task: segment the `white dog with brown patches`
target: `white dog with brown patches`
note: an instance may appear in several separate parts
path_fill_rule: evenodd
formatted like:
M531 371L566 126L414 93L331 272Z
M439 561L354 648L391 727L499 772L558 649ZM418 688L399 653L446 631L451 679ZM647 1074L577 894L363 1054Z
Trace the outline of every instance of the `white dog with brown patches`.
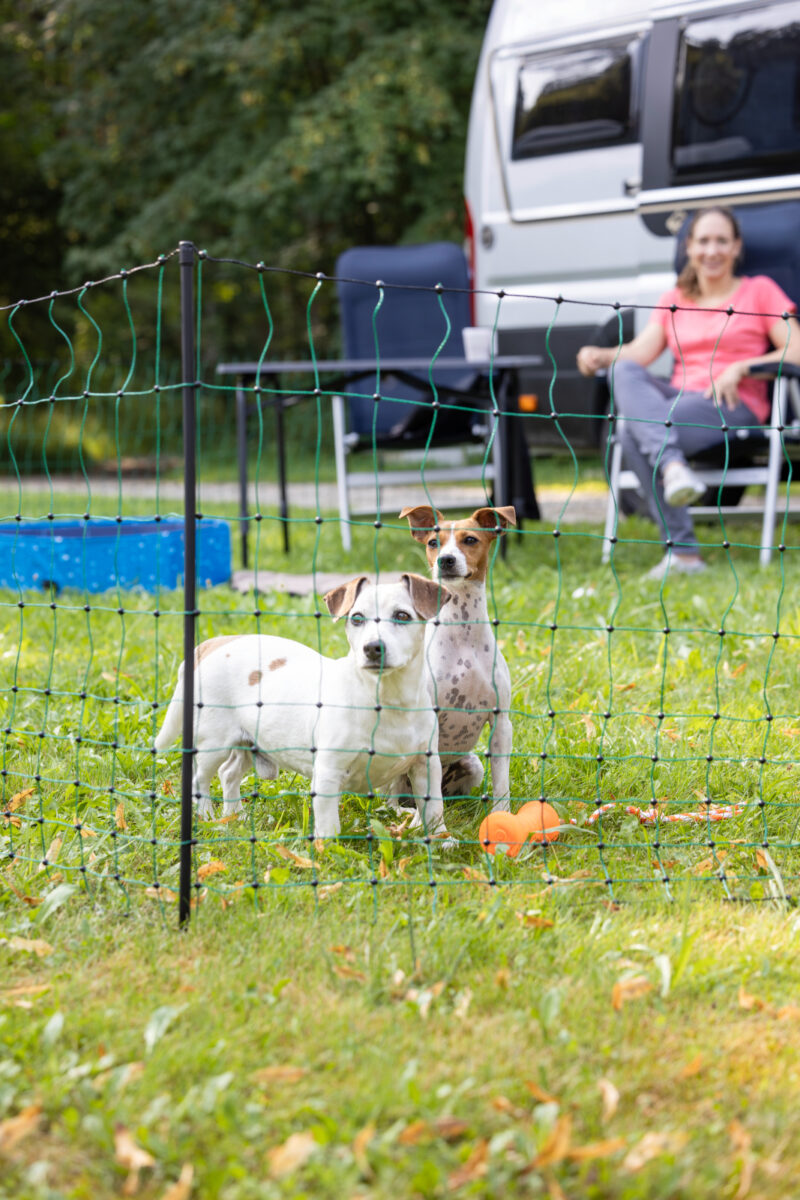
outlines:
M348 656L334 661L295 641L263 634L213 638L196 648L195 694L197 703L193 787L199 817L212 815L210 785L215 772L221 780L225 816L241 810L240 782L253 764L261 777L274 779L282 768L310 777L315 837L337 837L340 831L339 802L343 790L370 795L386 789L399 773L409 777L421 821L428 832L442 833L441 767L438 755L438 730L429 674L423 669L426 623L449 598L448 590L421 576L406 573L397 584L372 585L363 576L330 590L324 598L334 620L347 616ZM162 752L181 735L183 716L183 666L154 748Z
M443 796L467 794L484 781L484 767L473 751L487 722L490 727L487 759L491 762L493 810L509 810L509 767L514 735L509 714L511 694L509 669L494 637L487 608L486 578L495 539L502 536L509 524L517 525L513 506L477 508L467 519L450 521L427 505L405 508L398 516L407 518L414 538L424 546L433 577L452 594L429 624L426 637L426 661L434 679L436 704L439 715L439 750L443 771Z

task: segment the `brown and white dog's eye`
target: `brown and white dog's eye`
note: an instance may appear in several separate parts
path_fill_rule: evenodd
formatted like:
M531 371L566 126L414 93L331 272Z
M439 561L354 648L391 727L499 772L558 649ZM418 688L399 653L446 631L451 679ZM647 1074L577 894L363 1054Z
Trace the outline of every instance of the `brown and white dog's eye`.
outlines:
M396 610L393 615L393 621L397 623L405 623L411 621L412 617L410 613L404 610Z
M430 547L434 548L438 546L439 542L438 538L434 537L429 539L427 545Z
M462 544L466 545L470 545L477 544L479 540L476 536L472 535L466 535L462 540Z

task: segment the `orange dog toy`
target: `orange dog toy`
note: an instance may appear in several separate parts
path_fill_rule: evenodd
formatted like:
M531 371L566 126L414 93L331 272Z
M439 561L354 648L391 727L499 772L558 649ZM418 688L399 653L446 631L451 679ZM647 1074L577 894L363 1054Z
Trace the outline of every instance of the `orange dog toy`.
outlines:
M507 846L506 854L510 857L516 857L527 840L552 842L558 838L558 827L561 822L559 815L550 805L542 801L532 801L525 804L516 815L506 812L491 812L481 823L479 830L479 842L488 853L495 854L498 845Z

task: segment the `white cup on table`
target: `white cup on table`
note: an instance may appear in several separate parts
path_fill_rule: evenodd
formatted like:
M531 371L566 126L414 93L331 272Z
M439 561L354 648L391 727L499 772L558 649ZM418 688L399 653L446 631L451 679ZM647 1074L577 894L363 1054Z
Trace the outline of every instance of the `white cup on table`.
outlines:
M464 327L462 333L464 356L468 362L488 362L494 352L496 354L496 333L491 327L485 326L483 327Z

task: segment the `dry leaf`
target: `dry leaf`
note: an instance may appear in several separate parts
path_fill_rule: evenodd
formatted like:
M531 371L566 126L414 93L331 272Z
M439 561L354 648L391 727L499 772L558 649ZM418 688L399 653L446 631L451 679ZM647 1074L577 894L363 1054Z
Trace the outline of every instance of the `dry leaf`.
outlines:
M467 866L463 868L463 876L467 879L474 882L489 886L489 880L485 873L473 867Z
M569 1149L566 1156L570 1161L589 1161L609 1157L624 1148L626 1144L625 1139L620 1137L597 1141Z
M151 1167L155 1165L155 1160L149 1153L136 1143L128 1130L123 1125L117 1125L114 1134L115 1157L120 1166L128 1170L129 1174L123 1187L123 1193L127 1196L134 1195L138 1189L139 1183L139 1174L142 1169Z
M627 1171L633 1173L639 1170L653 1159L665 1155L678 1153L688 1140L688 1135L684 1132L647 1132L631 1150L623 1161L623 1168Z
M269 1163L270 1175L274 1178L279 1178L287 1175L303 1166L316 1150L316 1142L311 1132L293 1133L281 1146L274 1147L267 1152L267 1159Z
M253 1077L256 1082L263 1084L296 1082L308 1074L308 1070L303 1067L286 1064L284 1065L275 1065L262 1068L255 1072Z
M535 928L539 929L552 928L555 923L550 919L545 918L533 913L519 911L514 914L522 926L526 928Z
M748 1010L762 1010L770 1008L768 1003L760 998L747 992L743 986L740 986L738 997L739 1007Z
M34 794L35 788L29 788L14 795L4 806L3 814L5 824L11 823L15 828L21 828L21 823L20 818L10 815L23 806L28 798Z
M312 869L314 864L310 858L299 854L281 845L274 845L270 848L284 858L291 861L296 865L303 869Z
M49 990L52 985L48 983L43 984L22 984L0 992L0 999L8 1001L21 996L39 995Z
M779 1020L796 1020L800 1019L800 1009L797 1005L789 1004L778 1009L775 1014Z
M490 1104L497 1111L505 1114L517 1120L525 1120L530 1114L525 1110L515 1105L506 1097L501 1095L491 1099Z
M698 1052L680 1071L678 1077L684 1079L692 1077L700 1073L706 1064L702 1054Z
M728 851L722 850L718 850L715 856L711 856L695 864L692 868L692 873L696 875L712 872L719 867L727 856Z
M342 889L343 885L343 881L339 881L333 884L323 886L317 889L317 895L318 899L323 899L327 898L334 893Z
M495 974L495 982L498 987L504 990L509 988L511 975L509 968L505 967L500 967Z
M534 1168L541 1168L562 1162L567 1156L570 1144L572 1119L568 1114L562 1114L557 1119L551 1131L533 1162Z
M738 1120L734 1118L727 1127L733 1150L742 1160L739 1184L733 1200L743 1200L748 1195L752 1182L755 1164L755 1157L752 1153L752 1139L750 1134Z
M146 888L144 893L147 897L167 902L174 902L178 900L178 894L163 885L155 888L155 886Z
M53 947L47 942L42 939L28 939L17 936L12 936L8 941L9 947L13 950L20 950L33 953L40 957L45 957L53 952Z
M770 871L770 866L766 856L761 849L756 849L755 856L758 867L765 871Z
M470 1127L467 1121L451 1116L444 1116L435 1120L432 1124L432 1130L434 1134L446 1141L453 1141L458 1140L464 1136L468 1131Z
M179 1178L176 1182L169 1186L163 1194L160 1200L189 1200L191 1192L194 1175L194 1169L191 1163L187 1163L182 1166Z
M603 1123L608 1122L615 1114L619 1103L620 1095L619 1091L613 1083L607 1078L601 1078L598 1082L598 1088L601 1094L602 1102L602 1119Z
M62 844L63 840L61 836L57 836L53 840L45 853L44 858L37 868L37 871L42 871L57 860Z
M376 1132L376 1127L374 1123L370 1123L360 1130L353 1142L353 1155L357 1166L362 1176L372 1176L372 1170L366 1155L366 1151Z
M405 1127L400 1133L397 1140L401 1145L415 1145L424 1138L431 1136L431 1129L427 1122L422 1120L418 1120Z
M549 1093L534 1081L526 1080L525 1085L528 1090L531 1094L538 1102L548 1104L554 1103L559 1104L558 1098Z
M644 995L651 991L653 986L651 982L644 976L638 976L618 981L612 989L612 1005L616 1011L620 1011L626 1002Z
M7 1154L25 1137L36 1131L42 1110L42 1105L35 1104L25 1108L16 1116L0 1122L0 1154Z
M334 964L333 969L336 974L342 978L351 979L361 982L366 982L366 975L362 972L345 964Z
M448 1177L448 1188L453 1191L486 1175L489 1153L489 1148L487 1139L481 1139L476 1144L467 1161Z
M330 947L330 952L345 959L346 961L351 962L355 961L355 953L351 947L345 944L335 944Z
M198 881L202 881L211 876L227 870L226 864L219 860L212 860L200 866L197 871L197 877Z

